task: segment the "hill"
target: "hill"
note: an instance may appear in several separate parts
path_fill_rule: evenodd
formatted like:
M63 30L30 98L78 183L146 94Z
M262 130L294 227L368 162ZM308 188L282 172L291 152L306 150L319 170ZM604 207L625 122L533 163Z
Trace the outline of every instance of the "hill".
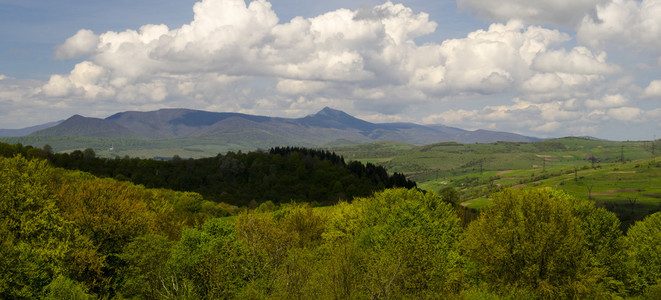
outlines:
M4 138L5 142L31 144L35 146L51 145L58 151L71 151L76 149L93 148L101 155L108 156L125 155L146 157L179 155L185 157L209 157L221 152L242 150L247 151L282 146L325 147L332 145L346 145L385 141L391 141L416 145L423 145L448 141L464 143L477 143L501 141L528 142L540 139L509 133L481 130L471 131L440 125L421 125L410 123L372 123L354 117L344 112L326 107L317 113L300 118L284 118L183 109L164 109L146 112L127 111L114 114L104 119L84 117L77 115L55 126L34 132L22 138ZM120 152L103 152L113 146ZM120 144L128 145L121 148Z
M0 129L0 137L15 137L28 135L36 131L52 127L57 125L63 121L54 121L56 122L51 122L44 124L29 127L17 129Z
M75 115L55 126L34 132L30 135L41 136L82 136L105 137L136 137L136 135L128 129L112 121L94 118L83 117L79 115Z
M661 160L655 157L655 151L661 147L661 140L644 142L616 142L574 137L556 139L529 143L517 143L501 142L489 144L461 144L450 142L419 146L385 142L339 147L332 150L348 159L374 163L383 166L390 172L398 172L417 182L421 189L439 191L447 187L456 188L465 206L478 209L489 203L490 194L503 188L546 187L563 190L577 197L595 200L598 205L616 213L621 220L624 229L648 215L661 209Z

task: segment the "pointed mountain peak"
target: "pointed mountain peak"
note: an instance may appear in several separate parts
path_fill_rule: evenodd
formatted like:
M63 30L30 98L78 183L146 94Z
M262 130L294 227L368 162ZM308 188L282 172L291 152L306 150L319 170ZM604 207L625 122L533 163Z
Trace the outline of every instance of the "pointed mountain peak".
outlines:
M333 119L351 117L349 118L353 118L352 116L342 111L330 108L331 107L325 107L317 113L311 116L316 117L324 117Z
M321 127L343 129L347 129L349 128L363 130L371 130L375 125L371 123L358 119L342 111L333 109L328 107L326 107L314 115L310 115L302 119L300 119L304 124L312 126Z

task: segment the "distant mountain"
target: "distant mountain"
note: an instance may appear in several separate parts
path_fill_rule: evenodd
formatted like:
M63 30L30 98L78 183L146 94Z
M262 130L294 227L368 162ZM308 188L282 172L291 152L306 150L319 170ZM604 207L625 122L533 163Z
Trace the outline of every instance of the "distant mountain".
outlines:
M101 119L84 117L79 115L75 115L55 126L34 132L30 135L41 136L62 136L66 135L73 136L110 137L138 137L132 131L112 121Z
M326 107L317 113L296 119L259 116L236 113L223 113L184 109L162 109L157 111L143 112L128 111L115 114L105 119L88 118L77 115L53 127L32 133L35 136L57 136L70 135L75 136L140 138L153 140L191 138L214 143L225 143L247 148L282 146L286 145L307 146L321 146L337 143L362 143L378 141L394 141L417 145L423 145L447 141L463 143L486 143L499 141L522 142L540 141L540 139L511 133L482 130L471 131L440 125L431 125L427 126L410 123L373 123L358 119L344 112Z
M28 135L36 131L43 129L49 128L57 125L64 121L57 121L55 122L51 122L44 124L29 127L18 129L0 129L0 137L16 137Z

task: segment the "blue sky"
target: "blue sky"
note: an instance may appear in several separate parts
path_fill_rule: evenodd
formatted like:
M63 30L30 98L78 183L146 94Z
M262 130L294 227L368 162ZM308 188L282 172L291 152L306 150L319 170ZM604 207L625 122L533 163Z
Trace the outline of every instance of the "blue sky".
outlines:
M332 1L152 0L130 1L71 0L55 1L31 0L0 0L0 128L20 128L67 118L74 114L103 118L120 111L176 107L300 118L329 106L373 122L410 122L515 132L538 137L589 136L617 140L648 140L661 135L661 16L661 0L568 0L554 1L510 0L457 0L384 2L378 1Z

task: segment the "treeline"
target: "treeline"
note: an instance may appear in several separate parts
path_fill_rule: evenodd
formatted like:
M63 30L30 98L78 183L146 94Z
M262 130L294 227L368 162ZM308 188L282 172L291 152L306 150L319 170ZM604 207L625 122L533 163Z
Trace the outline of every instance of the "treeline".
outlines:
M560 192L546 189L506 190L492 196L493 203L468 225L463 226L451 199L415 189L390 189L321 209L306 204L284 204L277 208L244 211L234 218L214 218L214 203L204 202L198 194L149 189L113 179L99 179L88 174L53 168L44 161L17 157L0 159L0 299L401 299L608 299L619 298L658 299L661 294L661 214L656 213L637 223L623 236L616 216L587 200L577 199Z
M25 146L0 143L0 155L7 157L19 154L29 158L46 158L56 167L88 172L99 177L112 178L122 181L129 181L152 188L165 188L180 191L188 191L200 193L205 199L240 206L255 207L260 204L269 201L273 203L310 202L326 205L336 203L339 199L350 200L354 198L367 196L376 191L394 187L412 188L416 186L415 182L406 179L404 175L397 173L389 175L384 167L353 161L347 164L342 157L328 151L289 147L272 149L268 152L259 151L246 153L239 153L230 152L224 155L220 154L215 157L198 159L182 159L176 156L170 161L124 157L112 159L97 157L92 149L78 150L68 153L54 153L48 145L42 149Z

